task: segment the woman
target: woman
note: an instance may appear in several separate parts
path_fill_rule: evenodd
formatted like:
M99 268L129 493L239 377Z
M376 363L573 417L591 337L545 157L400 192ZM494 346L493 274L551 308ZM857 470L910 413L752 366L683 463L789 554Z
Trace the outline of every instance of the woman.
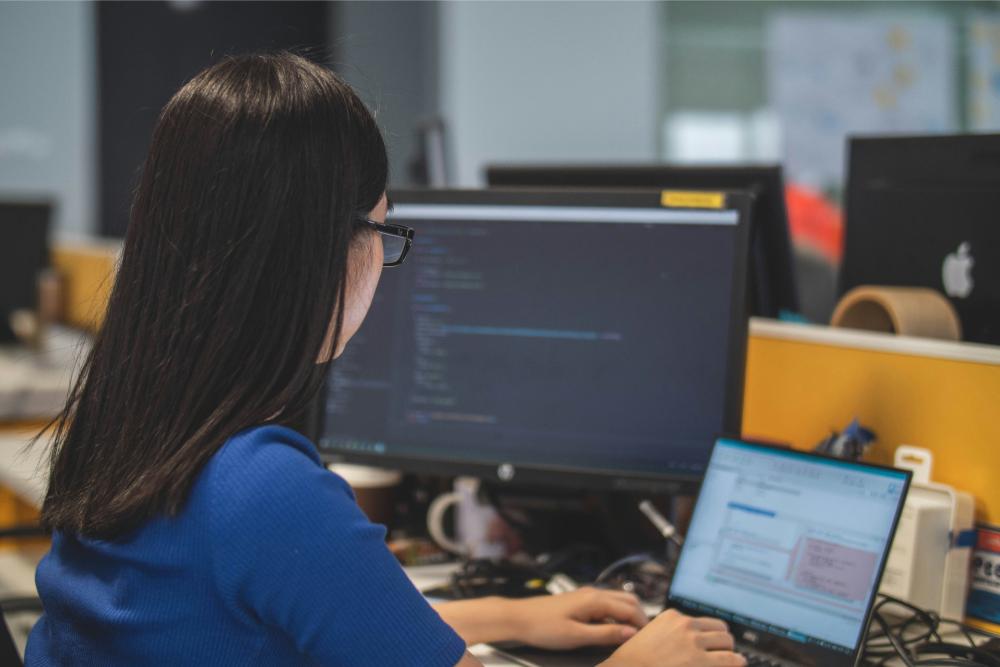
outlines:
M462 665L478 665L465 646L482 641L516 640L550 648L624 643L607 665L742 665L721 622L666 613L647 625L635 599L623 593L591 591L528 601L494 599L454 602L431 609L384 546L384 530L367 522L344 482L321 467L315 447L296 431L331 362L361 326L383 267L403 260L406 233L385 226L386 148L372 117L349 87L321 67L289 54L230 58L198 75L172 98L158 120L132 210L132 217L105 322L59 421L42 518L54 531L51 551L38 567L37 583L46 611L29 637L27 664L194 664Z

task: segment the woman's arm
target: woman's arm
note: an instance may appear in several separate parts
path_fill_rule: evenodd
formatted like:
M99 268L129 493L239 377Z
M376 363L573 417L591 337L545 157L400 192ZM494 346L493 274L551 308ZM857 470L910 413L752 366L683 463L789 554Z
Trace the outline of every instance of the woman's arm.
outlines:
M497 642L511 639L514 630L510 607L511 600L499 597L487 597L443 603L433 606L442 619L458 633L468 645Z
M689 617L669 609L647 625L634 597L622 593L584 589L570 594L519 600L488 598L440 604L436 608L441 615L469 644L513 639L544 648L565 649L588 644L621 644L630 637L601 667L746 667L746 659L734 652L734 640L725 623L717 619ZM481 663L467 652L456 667L481 667ZM628 623L641 621L646 628L639 632ZM617 614L622 624L606 622ZM586 622L579 619L588 619L599 623Z
M219 596L234 613L283 632L298 651L311 657L316 663L363 667L378 665L419 665L429 667L451 667L462 662L466 649L465 641L446 624L414 586L386 546L384 529L370 523L355 503L345 483L319 465L317 458L284 443L282 431L259 429L258 441L236 439L222 455L240 456L227 468L210 468L200 506L208 507L206 532L211 538L210 560Z
M636 634L637 629L645 625L647 621L636 597L626 593L586 588L560 595L520 599L493 597L444 603L435 606L436 611L469 645L507 641L517 641L537 647L552 649L568 649L588 645L618 645Z

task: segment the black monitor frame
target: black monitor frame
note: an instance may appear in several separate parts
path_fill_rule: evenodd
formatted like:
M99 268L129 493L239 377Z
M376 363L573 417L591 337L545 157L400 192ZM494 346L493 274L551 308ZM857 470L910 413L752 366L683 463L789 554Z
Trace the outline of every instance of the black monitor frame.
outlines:
M11 313L19 309L38 309L38 274L51 265L50 250L50 229L54 203L46 199L0 197L0 240L3 244L3 250L0 254L0 342L5 343L17 340L8 320Z
M868 285L923 287L936 290L952 304L961 322L962 341L1000 346L1000 263L997 256L1000 248L1000 228L994 223L997 194L1000 190L1000 133L984 134L894 135L855 135L847 138L844 249L838 282L838 298L857 286ZM941 263L947 253L956 250L961 241L971 242L976 260L974 266L976 290L963 297L949 296L943 283ZM948 217L927 219L930 210L938 210L943 202L948 202ZM899 205L886 206L883 201L891 196Z
M497 164L486 167L485 174L488 187L592 188L618 188L641 189L656 188L709 190L720 189L746 191L756 195L753 210L750 244L752 254L748 295L751 315L776 318L784 311L797 314L800 306L785 199L782 166L775 164L747 164L700 166L657 164L640 165L636 164Z
M321 441L325 431L325 403L327 388L325 384L314 403L310 423L310 434L326 463L345 462L393 468L411 472L444 475L467 475L518 487L548 487L553 485L573 489L602 489L656 493L677 493L694 491L701 479L701 474L660 473L653 471L644 474L623 470L596 470L573 466L522 465L514 461L478 461L473 459L382 455L360 452L332 452L322 448ZM746 289L747 260L749 253L749 230L752 196L743 192L725 192L723 210L736 211L734 262L728 353L726 363L726 394L722 428L706 436L709 449L718 431L737 433L741 431L748 324ZM565 190L505 190L418 190L389 192L389 198L396 204L510 205L669 208L661 205L661 191Z

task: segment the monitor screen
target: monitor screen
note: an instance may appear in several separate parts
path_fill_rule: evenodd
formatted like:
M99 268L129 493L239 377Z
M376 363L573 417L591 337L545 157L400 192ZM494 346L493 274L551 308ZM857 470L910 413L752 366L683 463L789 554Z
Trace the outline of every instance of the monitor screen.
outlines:
M841 294L864 284L932 288L949 300L960 320L964 341L1000 345L1000 227L995 223L1000 205L1000 134L903 137L854 137L849 142L848 182L844 255L840 276Z
M724 439L717 443L703 483L670 590L671 602L801 643L850 655L861 639L908 484L908 472Z
M486 178L491 187L649 188L746 190L754 194L750 245L751 253L748 294L751 314L771 318L798 312L800 307L785 199L783 175L781 165L625 165L574 164L570 165L493 165L486 168Z
M716 435L739 430L746 326L743 299L746 241L740 209L688 210L661 207L659 193L601 195L428 192L397 195L390 221L416 228L414 245L404 266L385 270L365 324L333 366L326 393L319 444L325 456L406 466L423 462L434 469L497 475L505 481L522 471L581 473L628 479L697 479L702 474Z

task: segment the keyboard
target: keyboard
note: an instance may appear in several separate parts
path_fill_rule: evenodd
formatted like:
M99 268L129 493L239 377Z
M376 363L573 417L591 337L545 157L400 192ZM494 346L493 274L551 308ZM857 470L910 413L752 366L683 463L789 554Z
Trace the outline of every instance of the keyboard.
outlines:
M768 656L744 651L738 650L747 661L747 667L784 667L783 663Z

